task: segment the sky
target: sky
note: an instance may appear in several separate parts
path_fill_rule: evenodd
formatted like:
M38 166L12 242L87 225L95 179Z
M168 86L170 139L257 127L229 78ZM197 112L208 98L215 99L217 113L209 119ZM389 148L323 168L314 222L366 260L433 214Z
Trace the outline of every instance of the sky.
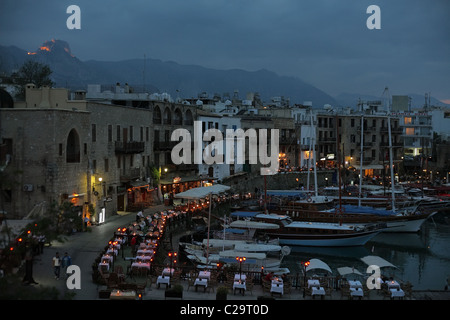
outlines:
M46 40L56 39L68 41L73 55L83 61L92 60L115 61L145 57L218 69L243 69L249 71L266 69L281 75L298 77L335 97L343 92L382 96L385 86L392 95L429 93L435 98L450 104L450 0L184 0L0 0L0 45L8 46L12 45L28 51L36 51ZM80 29L69 29L66 22L73 14L65 12L71 4L80 7ZM372 4L380 8L380 29L368 29L367 19L372 22L373 12L367 10Z

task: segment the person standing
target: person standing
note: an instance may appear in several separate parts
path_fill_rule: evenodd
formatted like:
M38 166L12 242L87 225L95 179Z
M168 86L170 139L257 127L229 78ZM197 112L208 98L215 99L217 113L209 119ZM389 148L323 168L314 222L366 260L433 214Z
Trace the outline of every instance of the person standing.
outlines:
M63 272L66 276L67 278L67 267L71 265L71 257L67 254L69 253L65 252L63 258L61 260L61 266L63 270Z
M54 271L55 279L59 280L60 274L61 263L61 259L58 252L56 252L56 253L52 260L53 269Z

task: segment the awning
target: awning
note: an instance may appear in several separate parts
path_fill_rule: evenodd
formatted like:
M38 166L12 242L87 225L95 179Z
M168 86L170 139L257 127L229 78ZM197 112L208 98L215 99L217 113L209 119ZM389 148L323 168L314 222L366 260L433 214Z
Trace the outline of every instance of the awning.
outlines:
M230 214L231 217L246 218L250 218L254 217L262 212L256 211L236 211L231 213Z
M137 181L130 181L129 184L133 187L145 187L149 185L149 183L145 181L139 180L135 180Z
M313 259L309 260L309 264L310 263L306 268L306 272L316 269L320 269L328 271L330 273L332 273L331 268L324 262L318 259Z
M341 268L337 268L338 273L343 276L348 274L352 274L363 275L360 271L352 267L339 267Z
M228 186L223 185L219 184L218 184L206 187L193 188L181 193L175 194L174 198L193 199L201 199L206 198L209 194L213 194L215 195L223 193L229 190L231 188Z
M389 267L398 268L392 264L384 259L378 256L366 256L360 259L368 265L375 265L381 268L385 267Z
M383 169L383 165L379 165L376 164L372 165L363 165L363 169L366 170L374 169L375 170L379 170ZM352 166L356 169L360 169L360 166L355 164L355 165Z

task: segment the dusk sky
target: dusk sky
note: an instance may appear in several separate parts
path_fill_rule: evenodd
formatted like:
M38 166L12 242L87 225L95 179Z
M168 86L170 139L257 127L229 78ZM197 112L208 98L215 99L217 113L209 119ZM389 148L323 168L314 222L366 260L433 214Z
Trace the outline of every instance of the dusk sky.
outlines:
M430 93L435 98L450 104L450 0L318 0L312 1L290 0L120 0L0 0L0 45L8 46L12 45L33 52L46 41L53 38L68 41L73 54L82 61L91 60L115 61L146 57L187 64L194 64L217 69L241 69L252 71L267 69L281 75L295 76L334 96L344 92L381 96L387 85L391 94ZM70 5L77 5L81 10L81 30L69 30L65 24L70 15L66 11ZM365 12L370 5L378 5L381 11L381 29L368 30L366 22L371 15Z

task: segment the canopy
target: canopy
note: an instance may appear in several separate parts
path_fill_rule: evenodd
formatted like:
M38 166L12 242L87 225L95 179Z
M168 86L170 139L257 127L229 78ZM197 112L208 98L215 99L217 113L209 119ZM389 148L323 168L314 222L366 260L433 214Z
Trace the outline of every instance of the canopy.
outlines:
M230 214L231 217L235 217L250 218L254 217L262 212L254 211L235 211Z
M201 199L206 197L210 194L215 194L215 195L223 193L230 189L230 187L224 185L218 184L206 187L193 188L188 190L184 192L179 193L175 195L175 198L192 199Z
M352 267L339 267L341 268L337 268L338 273L342 276L349 274L355 274L360 275L362 276L363 274L358 270Z
M378 256L366 256L360 259L368 265L375 265L381 268L385 267L389 267L398 268L392 264L384 259Z
M331 268L324 262L318 259L310 259L309 262L310 263L306 268L306 272L316 269L320 269L328 271L330 273L332 273Z

